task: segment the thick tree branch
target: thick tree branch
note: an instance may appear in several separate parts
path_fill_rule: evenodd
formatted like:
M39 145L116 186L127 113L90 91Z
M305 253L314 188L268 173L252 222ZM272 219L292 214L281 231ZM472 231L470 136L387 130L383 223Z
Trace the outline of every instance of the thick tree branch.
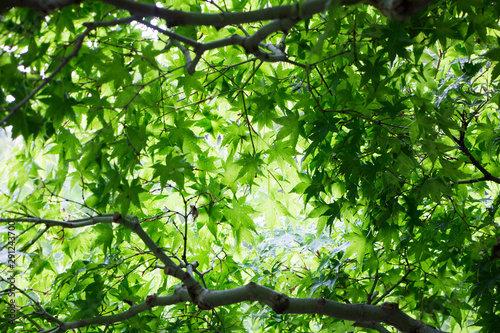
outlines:
M462 180L457 182L457 184L471 184L475 183L490 180L486 177L478 177L480 178L476 178L467 180Z
M418 320L412 318L401 311L395 303L385 303L379 306L364 304L347 304L333 301L322 298L293 298L252 282L244 286L227 290L210 290L204 289L202 301L208 309L246 302L259 302L270 307L276 312L282 314L309 314L324 315L343 320L356 321L356 326L369 327L383 333L388 332L381 324L383 323L394 327L402 332L437 333L441 331ZM67 330L96 325L114 324L128 319L157 306L167 306L189 301L194 302L186 288L180 288L171 295L165 296L149 295L143 303L134 305L126 311L114 315L88 318L72 322L62 322L59 326L59 331L63 332Z
M126 10L133 14L148 17L157 17L166 20L167 26L171 27L183 25L206 26L213 26L220 28L229 25L236 25L240 24L275 20L278 19L289 19L300 20L325 11L327 6L332 1L324 0L309 0L301 3L297 3L290 5L284 5L244 12L227 12L214 14L206 13L183 12L183 11L156 7L155 5L131 0L100 0L117 8Z
M276 20L264 26L252 35L245 36L237 35L206 43L202 43L168 30L163 29L143 20L136 20L139 22L167 36L172 40L174 45L178 47L183 53L186 59L187 72L193 75L196 66L204 52L214 49L232 45L239 45L243 47L247 53L253 54L258 59L264 62L274 62L283 61L292 63L300 67L306 67L303 65L289 60L284 52L271 44L265 44L261 42L271 34L283 30L289 30L296 22L289 20ZM181 42L193 47L196 55L194 61L191 57L188 50L177 42ZM259 47L265 48L271 51L270 53L263 52Z
M158 17L166 20L169 27L177 26L181 25L212 26L219 28L229 25L235 25L247 23L287 19L300 21L315 14L323 12L331 5L347 6L362 3L364 0L339 0L338 2L329 0L309 0L288 5L283 5L246 12L227 12L214 14L202 13L194 13L157 7L153 4L149 4L131 0L100 0L118 8L126 10L134 14L149 17ZM375 6L386 16L398 21L404 21L408 19L412 16L426 7L435 0L371 0L368 4Z
M147 17L158 17L166 20L169 27L184 25L194 25L198 26L207 25L221 28L227 25L235 25L245 23L268 21L285 18L301 20L306 17L325 11L326 7L337 2L329 0L310 0L289 5L283 5L246 12L225 12L216 14L183 12L184 11L160 8L152 4L131 0L100 0L118 8L126 10L134 14ZM377 8L386 16L398 21L405 21L435 0L372 0L366 2ZM0 0L0 12L13 7L22 7L35 9L47 13L51 11L82 2L84 0L22 0L16 1ZM363 0L340 0L336 3L340 6L348 6L363 3Z

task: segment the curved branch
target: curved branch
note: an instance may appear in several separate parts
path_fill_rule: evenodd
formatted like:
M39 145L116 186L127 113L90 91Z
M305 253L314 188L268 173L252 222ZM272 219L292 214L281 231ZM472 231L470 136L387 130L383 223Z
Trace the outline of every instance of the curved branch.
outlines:
M349 6L365 2L379 9L383 15L398 21L405 21L435 0L371 0L367 1L359 0L341 0L337 1L325 0L308 0L301 3L296 3L289 5L283 5L246 12L224 12L215 14L186 12L157 7L153 4L130 0L100 0L117 8L126 10L134 14L150 17L158 17L166 20L169 27L182 25L213 26L220 28L229 25L288 18L301 20L306 17L325 11L329 5ZM13 7L22 7L35 9L47 13L51 11L82 2L84 0L22 0L15 3L0 1L0 12Z
M381 324L388 324L403 332L440 333L441 331L418 320L414 319L402 312L395 303L384 303L380 306L364 304L347 304L333 301L322 298L292 298L268 288L251 282L244 286L226 290L210 290L204 289L203 300L207 310L213 308L246 302L259 302L272 308L277 314L319 314L343 320L355 321L357 326L368 327L376 329L380 332L388 332ZM140 313L157 306L166 306L189 301L193 302L189 292L185 287L175 290L173 295L163 296L149 295L143 303L134 305L128 310L118 314L84 319L78 321L63 323L59 326L59 330L64 331L94 325L111 324L126 320Z
M127 320L143 312L148 311L152 308L158 306L165 306L172 305L183 302L191 301L190 295L185 288L177 290L174 294L166 296L149 295L144 302L130 307L127 311L107 316L88 318L71 322L63 322L59 327L59 331L62 332L69 330L96 325L109 325Z
M332 5L346 6L365 2L362 0L341 0L337 1L325 0L309 0L288 5L283 5L246 12L226 12L214 14L187 12L156 7L155 5L131 0L100 0L118 8L126 10L134 14L150 17L158 17L166 20L169 27L182 25L211 26L219 28L229 25L285 19L291 19L300 21L315 14L320 13L328 9ZM398 21L404 21L425 8L435 0L373 0L366 2L379 9L383 15Z

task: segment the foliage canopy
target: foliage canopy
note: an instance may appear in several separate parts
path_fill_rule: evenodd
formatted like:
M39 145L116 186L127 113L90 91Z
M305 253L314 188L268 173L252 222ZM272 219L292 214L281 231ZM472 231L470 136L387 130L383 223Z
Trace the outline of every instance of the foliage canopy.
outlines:
M0 201L2 228L1 312L0 330L54 332L70 330L82 332L266 331L327 332L335 331L492 332L500 323L500 216L500 123L499 110L500 38L499 31L500 1L436 1L417 14L429 1L371 1L372 7L352 1L245 1L31 0L18 2L0 1L0 115L2 127Z

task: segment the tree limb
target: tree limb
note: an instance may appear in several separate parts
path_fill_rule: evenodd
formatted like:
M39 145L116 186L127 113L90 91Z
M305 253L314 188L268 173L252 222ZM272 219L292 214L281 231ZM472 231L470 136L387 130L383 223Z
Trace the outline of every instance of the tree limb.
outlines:
M70 54L63 58L61 62L54 71L39 84L35 89L16 105L10 108L6 108L9 112L0 122L0 127L6 122L13 116L30 100L44 87L53 80L53 79L71 59L77 56L82 46L85 39L89 34L92 30L98 27L110 26L120 24L129 23L136 19L132 16L127 18L108 21L98 22L84 23L87 29L83 33L79 35L75 42L75 46L73 50Z
M206 26L213 26L217 28L221 28L228 25L236 25L240 24L275 20L284 18L300 20L325 11L330 1L326 0L309 0L302 3L297 3L290 5L283 5L250 11L244 12L227 12L214 14L210 13L203 13L187 12L156 7L156 5L130 0L100 0L117 8L126 10L133 14L148 17L156 17L166 20L168 28L183 25Z
M340 6L348 6L363 3L363 0L339 0L338 2L329 0L309 0L288 5L283 5L246 12L226 12L214 14L210 13L195 13L156 7L156 5L132 0L100 0L118 8L123 9L135 14L147 17L158 17L166 20L169 27L182 25L213 26L220 28L225 26L287 18L300 20L326 10L328 6L336 3ZM366 2L379 9L383 15L398 21L404 21L425 8L435 0L372 0ZM84 0L21 0L17 1L1 0L0 5L0 12L13 7L22 7L35 9L47 13L51 11L82 2Z
M7 109L11 111L0 121L0 127L13 116L32 98L58 74L62 69L73 57L77 56L80 49L86 36L89 34L92 29L88 28L77 38L75 47L73 51L69 55L65 57L54 71L46 78L29 94L22 100L17 104L11 108Z
M251 282L244 286L226 290L212 290L204 289L203 301L210 309L245 302L259 302L272 308L278 314L319 314L343 320L356 321L356 326L369 327L385 333L389 331L379 324L383 323L393 326L402 332L437 333L441 331L418 320L412 318L401 311L395 303L384 303L380 306L364 304L347 304L333 301L322 298L292 298L268 288ZM150 295L143 303L134 305L124 312L117 314L84 319L72 322L64 322L59 326L61 332L68 330L94 325L112 324L126 320L140 313L157 306L167 306L189 301L193 302L187 289L183 287L175 291L173 295L163 296Z

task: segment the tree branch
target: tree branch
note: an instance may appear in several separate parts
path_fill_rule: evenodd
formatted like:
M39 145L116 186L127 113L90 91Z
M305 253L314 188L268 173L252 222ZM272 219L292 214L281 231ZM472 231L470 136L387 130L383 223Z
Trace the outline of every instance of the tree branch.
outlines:
M469 184L487 180L500 184L500 178L492 175L472 154L465 144L465 129L460 132L460 138L452 137L453 140L458 144L459 148L469 159L472 164L482 173L483 173L484 177L477 178L463 181L459 181L458 184Z
M71 322L63 322L59 327L59 331L61 332L94 325L108 325L120 322L125 321L143 312L148 311L152 308L158 306L165 306L177 304L183 302L192 301L186 288L182 288L177 290L174 294L166 296L158 296L150 295L143 303L131 306L127 311L107 316L104 316L88 318Z
M371 304L375 305L377 304L381 301L387 296L400 284L405 281L409 274L414 271L414 268L410 269L408 269L403 277L389 288L387 291Z
M259 302L272 308L278 314L319 314L343 320L356 321L356 326L372 328L384 333L389 332L380 323L384 323L390 325L403 332L438 333L442 331L413 318L402 312L395 303L384 303L380 306L364 304L347 304L333 301L322 298L292 298L268 288L252 282L244 286L226 290L212 290L204 289L202 301L209 309L246 302ZM96 325L114 324L131 318L154 307L172 305L184 302L193 301L188 290L183 287L176 290L173 295L163 296L149 295L143 303L134 305L124 312L112 315L84 319L72 322L62 322L59 326L59 331L63 332L67 330Z
M46 78L29 94L21 101L12 108L6 108L11 111L0 121L0 127L13 116L32 98L58 74L62 69L71 59L77 55L83 43L85 37L89 34L92 29L88 28L77 38L75 47L73 51L69 55L64 58L56 69Z
M236 25L240 24L275 20L284 18L300 20L322 12L329 8L326 6L332 1L324 0L309 0L301 3L297 3L290 5L283 5L246 12L227 12L214 14L208 13L182 12L184 11L155 7L155 5L131 0L100 0L117 8L126 10L133 14L148 17L157 17L166 20L168 28L183 25L206 26L213 26L217 28L221 28L228 25ZM339 3L345 3L345 0Z
M137 22L141 23L169 37L174 45L179 48L186 58L186 66L188 74L194 74L196 66L204 52L206 51L231 45L239 45L243 47L247 53L253 54L258 59L264 62L274 62L283 61L288 62L303 68L305 66L292 61L288 59L285 53L272 44L265 44L261 41L271 34L283 30L288 31L296 22L289 20L276 20L260 28L257 32L250 36L233 35L229 37L214 41L203 43L199 42L171 31L166 30L156 26L144 20L138 19ZM194 61L191 57L188 50L177 42L181 42L194 48L195 56ZM259 47L267 48L271 53L263 52Z
M215 14L186 12L156 7L155 5L132 0L100 0L118 8L123 9L135 14L147 17L158 17L166 20L169 27L182 25L213 26L220 28L225 26L287 18L302 20L306 17L325 11L329 5L335 4L335 1L327 0L310 0L289 5L283 5L246 12L224 12ZM366 3L379 9L383 15L398 21L405 21L435 0L371 0ZM1 0L0 5L0 12L13 7L31 8L45 13L82 2L84 0L20 0L15 2L6 0ZM361 0L339 0L338 5L343 6L353 5L365 2Z
M457 182L457 184L471 184L488 180L490 180L486 177L478 177L480 178L476 178L467 180L462 180Z
M11 111L0 121L0 127L6 122L13 116L30 100L45 86L52 81L52 80L72 58L77 56L82 46L86 36L94 29L98 27L105 27L120 24L129 23L136 19L132 16L127 18L101 22L96 22L84 23L87 29L83 33L79 35L75 42L75 46L72 52L64 58L55 70L47 77L29 94L21 101L17 104L11 108L4 108Z

